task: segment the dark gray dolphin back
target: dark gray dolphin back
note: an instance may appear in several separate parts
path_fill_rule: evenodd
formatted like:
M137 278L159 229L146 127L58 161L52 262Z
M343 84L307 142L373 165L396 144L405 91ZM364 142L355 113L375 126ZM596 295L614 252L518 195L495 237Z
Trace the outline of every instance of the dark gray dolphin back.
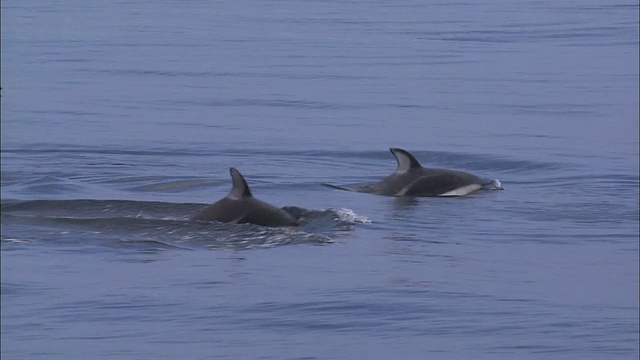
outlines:
M228 195L209 206L200 213L193 217L193 220L210 221L216 221L230 223L247 223L265 226L294 226L298 225L298 221L290 214L284 210L254 198L250 189L246 181L240 172L234 168L230 168L230 172L232 179L232 188Z

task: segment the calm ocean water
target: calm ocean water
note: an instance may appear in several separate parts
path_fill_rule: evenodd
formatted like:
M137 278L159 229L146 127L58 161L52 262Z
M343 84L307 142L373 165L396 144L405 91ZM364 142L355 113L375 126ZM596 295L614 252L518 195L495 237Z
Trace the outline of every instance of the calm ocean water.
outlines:
M639 350L638 273L639 200L638 131L638 2L626 0L448 1L136 1L2 0L2 352L2 359L637 359ZM388 147L405 147L427 166L458 169L503 182L506 191L485 192L462 198L403 199L329 189L323 183L342 185L375 181L393 172L396 163ZM231 165L244 173L256 197L278 206L297 206L308 215L308 224L297 230L189 222L188 218L229 191Z

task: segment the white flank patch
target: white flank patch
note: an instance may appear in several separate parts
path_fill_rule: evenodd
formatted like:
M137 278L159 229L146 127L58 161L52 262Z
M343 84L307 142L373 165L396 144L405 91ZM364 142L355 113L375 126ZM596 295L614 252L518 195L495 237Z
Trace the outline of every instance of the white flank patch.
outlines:
M440 196L444 197L445 196L463 196L468 194L481 188L482 188L482 186L478 184L472 184L470 185L464 186L442 194L438 196Z

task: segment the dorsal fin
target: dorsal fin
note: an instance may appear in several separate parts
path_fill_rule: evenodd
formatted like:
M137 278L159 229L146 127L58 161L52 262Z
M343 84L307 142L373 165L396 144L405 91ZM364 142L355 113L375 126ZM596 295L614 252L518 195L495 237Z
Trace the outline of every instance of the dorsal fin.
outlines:
M230 168L230 172L232 179L233 185L231 190L227 197L235 199L239 199L245 197L252 197L252 194L246 181L242 175L238 170L234 168Z
M405 150L397 148L390 148L391 153L395 156L398 164L396 171L396 173L403 173L413 169L417 169L422 167L420 163L408 152Z

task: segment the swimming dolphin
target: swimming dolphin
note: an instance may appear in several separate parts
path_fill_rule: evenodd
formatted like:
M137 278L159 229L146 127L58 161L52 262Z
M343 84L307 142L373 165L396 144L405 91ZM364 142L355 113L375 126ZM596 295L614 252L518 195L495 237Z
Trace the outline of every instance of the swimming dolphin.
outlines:
M465 172L446 169L424 168L408 151L397 148L390 148L391 153L396 157L398 167L394 173L379 182L359 187L357 191L382 195L424 197L447 196L462 196L485 187L490 187L494 189L503 189L499 180L486 180Z
M293 216L284 210L276 207L254 198L242 174L236 168L230 168L230 172L233 185L231 190L227 196L212 204L205 209L200 213L193 217L193 220L216 221L228 223L247 223L265 226L277 227L280 226L297 226L298 222Z

